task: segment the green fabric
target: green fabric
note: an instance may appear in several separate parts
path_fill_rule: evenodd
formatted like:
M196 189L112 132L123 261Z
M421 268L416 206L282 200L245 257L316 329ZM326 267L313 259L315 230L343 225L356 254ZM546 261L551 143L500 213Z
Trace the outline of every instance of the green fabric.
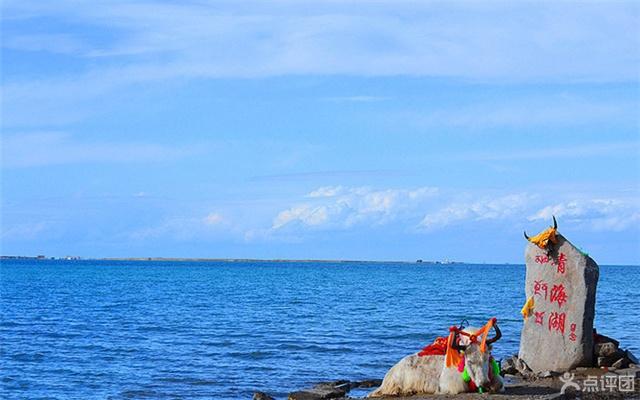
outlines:
M499 376L501 371L500 369L500 365L498 363L495 359L492 359L491 362L491 367L493 371L494 376Z
M466 383L470 382L471 379L467 369L465 366L463 373L462 372L462 377L463 381L468 382Z

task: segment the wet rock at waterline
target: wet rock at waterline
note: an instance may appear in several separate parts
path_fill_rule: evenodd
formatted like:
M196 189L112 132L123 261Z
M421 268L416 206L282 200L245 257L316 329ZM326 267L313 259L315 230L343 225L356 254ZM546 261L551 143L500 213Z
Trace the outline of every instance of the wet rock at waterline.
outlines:
M275 400L274 398L267 394L263 392L257 391L259 392L255 392L253 396L253 400Z
M344 398L350 390L356 389L377 387L382 384L382 380L375 379L356 382L352 382L345 380L341 380L330 382L325 382L314 385L312 388L289 393L288 400L319 400Z

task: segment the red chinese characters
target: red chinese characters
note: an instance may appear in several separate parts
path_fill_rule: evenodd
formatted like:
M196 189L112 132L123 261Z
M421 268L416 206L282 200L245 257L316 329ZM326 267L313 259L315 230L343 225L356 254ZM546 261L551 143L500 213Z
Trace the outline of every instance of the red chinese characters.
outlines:
M564 313L553 312L549 314L548 327L549 331L554 331L559 332L564 335L565 327L566 314Z
M568 297L562 284L558 284L560 285L554 285L551 290L550 295L550 300L553 304L553 302L557 302L559 307L562 307L563 304L567 302Z
M535 262L539 264L545 264L549 261L549 257L545 255L537 255L535 258Z
M565 253L560 253L556 260L546 255L537 255L534 260L538 264L546 264L548 263L553 266L557 266L557 272L560 274L564 274L566 271L566 263L567 259Z
M556 263L557 267L557 272L561 274L564 274L566 269L565 267L566 265L566 257L564 253L560 253L560 254Z
M565 286L566 283L562 281L561 275L566 274L567 256L563 253L559 253L557 257L551 257L547 255L539 255L535 256L535 264L548 265L556 268L558 278L561 282L554 281L549 282L542 279L533 281L533 293L536 297L536 306L534 323L542 328L547 327L549 332L558 333L564 337L567 316L565 304L568 304L570 291ZM572 341L577 341L577 324L571 323L568 338Z
M546 282L542 281L534 281L534 295L542 295L542 292L544 292L544 297L546 301L547 298L548 290L548 286Z
M575 323L572 323L570 326L570 331L569 340L574 341L576 341L577 337L576 333L576 329L577 327Z

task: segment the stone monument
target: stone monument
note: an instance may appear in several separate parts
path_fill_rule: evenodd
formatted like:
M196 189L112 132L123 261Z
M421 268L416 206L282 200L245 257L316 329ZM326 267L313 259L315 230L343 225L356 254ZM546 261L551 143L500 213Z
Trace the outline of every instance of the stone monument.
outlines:
M556 233L555 226L535 237L537 238L546 233L549 240L541 243L530 237L525 253L526 267L526 281L525 288L527 303L523 309L524 321L521 337L519 356L534 372L552 371L563 372L579 366L593 366L594 341L593 336L593 324L595 312L596 288L599 275L598 265L590 257L579 250L561 235Z

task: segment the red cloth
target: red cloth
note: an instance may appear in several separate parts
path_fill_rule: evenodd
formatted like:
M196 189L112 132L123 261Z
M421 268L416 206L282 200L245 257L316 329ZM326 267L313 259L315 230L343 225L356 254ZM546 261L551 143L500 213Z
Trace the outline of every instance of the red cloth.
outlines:
M433 343L423 348L418 354L418 356L435 355L445 355L447 348L447 338L443 337L438 337Z

